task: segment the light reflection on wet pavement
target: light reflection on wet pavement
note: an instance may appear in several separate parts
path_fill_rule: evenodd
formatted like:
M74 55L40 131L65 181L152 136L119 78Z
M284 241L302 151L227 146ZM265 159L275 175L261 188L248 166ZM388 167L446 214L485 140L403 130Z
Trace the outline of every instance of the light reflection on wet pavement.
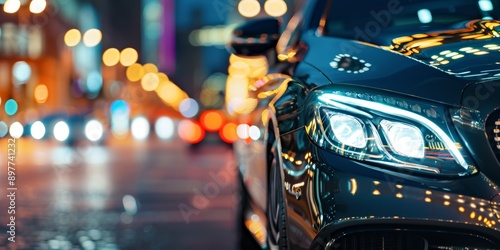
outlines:
M235 221L236 205L234 160L229 146L213 144L192 149L178 141L170 142L149 141L141 144L126 142L111 142L105 147L82 145L73 149L50 142L36 142L21 139L18 143L18 154L16 160L16 232L15 243L9 243L7 236L9 216L7 212L9 205L7 185L3 180L7 180L6 167L0 171L0 249L191 249L235 249L236 240ZM6 141L0 140L0 148L6 149ZM0 159L6 159L5 153L1 149Z

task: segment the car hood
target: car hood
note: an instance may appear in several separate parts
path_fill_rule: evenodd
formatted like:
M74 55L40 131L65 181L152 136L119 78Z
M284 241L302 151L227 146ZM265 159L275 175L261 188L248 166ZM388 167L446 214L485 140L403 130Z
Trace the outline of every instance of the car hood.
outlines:
M387 90L460 107L463 91L468 85L500 79L500 40L498 30L500 31L500 22L496 21L476 20L463 23L455 28L433 32L406 35L392 38L390 44L374 44L338 38L307 35L305 39L309 46L304 61L314 66L326 75L333 84L351 84Z

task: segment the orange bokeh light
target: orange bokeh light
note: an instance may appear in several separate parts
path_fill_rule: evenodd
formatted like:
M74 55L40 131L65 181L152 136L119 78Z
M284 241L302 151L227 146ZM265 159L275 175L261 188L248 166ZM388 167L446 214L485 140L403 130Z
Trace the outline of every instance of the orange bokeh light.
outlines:
M214 110L210 110L203 113L202 113L200 117L200 121L203 126L206 130L210 132L214 132L219 130L222 128L224 121L225 120L223 115L220 111Z
M41 104L46 102L48 98L49 94L49 93L48 89L46 85L40 84L42 85L39 85L35 88L34 95L36 102Z
M223 126L222 130L219 131L219 136L220 134L221 139L227 143L233 143L238 140L237 129L238 125L232 122L230 122Z
M203 139L205 135L205 132L200 124L196 122L189 120L184 120L179 123L178 129L179 137L183 140L191 144L195 144L200 143Z

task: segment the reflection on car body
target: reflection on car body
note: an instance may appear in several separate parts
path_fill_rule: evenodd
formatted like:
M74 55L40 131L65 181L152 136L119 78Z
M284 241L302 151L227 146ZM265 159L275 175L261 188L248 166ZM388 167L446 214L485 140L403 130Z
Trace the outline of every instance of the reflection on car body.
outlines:
M500 249L499 189L500 177L500 45L499 2L494 0L470 0L454 2L421 0L358 1L316 0L307 2L302 11L293 17L278 39L280 21L272 19L253 20L235 29L230 51L241 57L268 56L270 62L277 60L267 76L250 84L248 97L259 101L257 107L250 112L240 114L241 119L260 127L264 135L258 140L237 142L234 148L240 162L243 201L241 208L242 223L263 249Z

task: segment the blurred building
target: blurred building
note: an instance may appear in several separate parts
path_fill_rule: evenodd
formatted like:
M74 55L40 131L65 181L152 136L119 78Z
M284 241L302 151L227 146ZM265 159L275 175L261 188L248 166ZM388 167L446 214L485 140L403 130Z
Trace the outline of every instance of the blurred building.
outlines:
M73 74L71 53L65 48L62 36L69 26L67 21L62 17L60 5L49 1L41 13L33 13L34 9L28 2L19 7L15 13L5 13L10 10L2 4L3 10L0 10L0 76L0 98L4 101L14 98L25 109L36 109L41 110L48 109L66 104L68 100L69 82Z

